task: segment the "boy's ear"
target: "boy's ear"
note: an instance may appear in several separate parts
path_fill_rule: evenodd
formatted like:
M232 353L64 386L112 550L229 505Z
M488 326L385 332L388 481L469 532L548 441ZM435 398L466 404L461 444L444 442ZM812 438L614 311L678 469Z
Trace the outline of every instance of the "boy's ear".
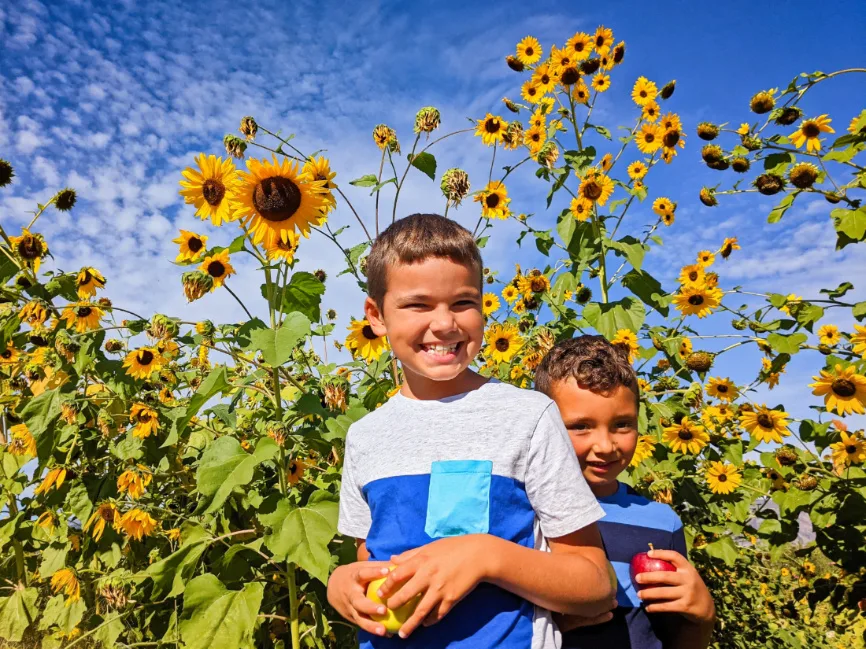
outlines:
M365 300L364 305L364 312L373 332L378 336L385 336L387 332L382 314L374 299L368 296Z

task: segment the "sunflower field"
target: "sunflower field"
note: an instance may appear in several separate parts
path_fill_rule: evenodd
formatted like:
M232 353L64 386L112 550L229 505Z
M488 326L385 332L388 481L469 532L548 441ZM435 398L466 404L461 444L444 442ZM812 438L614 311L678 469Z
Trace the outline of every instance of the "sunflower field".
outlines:
M691 556L714 595L719 615L713 647L862 647L866 633L866 439L858 426L866 409L866 304L850 301L848 281L810 297L734 285L725 278L725 263L740 247L734 235L719 241L716 249L691 251L677 285L663 286L647 263L677 219L677 203L652 191L652 178L700 161L718 172L719 185L693 189L694 201L711 208L731 195L757 193L779 201L765 217L775 224L798 199L822 198L840 249L866 241L866 109L856 115L806 114L798 104L818 84L841 83L865 69L804 73L787 84L743 98L753 119L737 127L719 123L684 124L676 111L676 82L617 76L627 48L606 27L549 46L527 36L503 62L514 71L514 89L497 114L475 115L469 128L441 134L439 110L421 107L411 134L379 124L372 131L370 174L343 181L326 157L300 149L278 128L245 116L216 153L198 155L179 176L180 194L202 222L200 232L181 230L176 240L179 284L190 303L223 290L244 306L259 300L269 316L236 322L186 321L164 313L142 315L101 295L112 269L87 267L70 272L55 268L39 223L55 210L75 212L75 189L35 199L30 224L18 232L0 224L0 638L11 647L34 647L341 648L354 646L354 630L328 607L324 587L334 566L354 560L355 544L335 533L343 445L348 426L393 396L401 382L399 364L365 321L352 321L348 333L335 330L335 313L324 305L327 275L295 270L296 256L323 244L337 246L358 286L358 312L365 286L365 257L376 234L402 214L399 202L408 174L424 174L442 188L441 213L462 219L483 248L499 222L519 223L515 255L529 248L546 263L508 273L485 269L486 345L476 363L480 373L531 388L534 369L556 341L582 333L598 333L628 349L640 378L642 435L627 479L646 496L673 506L686 525ZM809 358L815 379L800 390L812 416L797 420L785 405L755 401L755 389L775 387L796 354ZM452 136L489 153L489 175L476 179L436 158L437 143ZM614 83L631 86L630 124L603 126L593 115L596 100ZM720 356L751 349L751 381L740 384L714 370ZM234 293L236 257L254 257L262 281L260 295ZM507 190L510 177L534 175L548 194L540 205L527 204ZM228 248L207 244L216 227L237 232ZM0 189L15 181L13 165L0 160ZM337 215L353 229L332 227Z

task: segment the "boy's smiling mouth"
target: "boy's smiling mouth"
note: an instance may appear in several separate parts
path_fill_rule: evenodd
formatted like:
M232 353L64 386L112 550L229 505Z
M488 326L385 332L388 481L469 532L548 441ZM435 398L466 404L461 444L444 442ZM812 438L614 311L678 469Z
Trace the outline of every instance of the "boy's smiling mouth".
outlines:
M592 469L594 473L601 475L605 474L612 470L616 469L619 465L619 460L615 459L610 461L591 461L587 460L586 464L588 468Z
M464 343L462 341L448 344L440 343L421 343L420 346L422 351L429 356L434 357L438 360L447 360L456 357L458 351Z

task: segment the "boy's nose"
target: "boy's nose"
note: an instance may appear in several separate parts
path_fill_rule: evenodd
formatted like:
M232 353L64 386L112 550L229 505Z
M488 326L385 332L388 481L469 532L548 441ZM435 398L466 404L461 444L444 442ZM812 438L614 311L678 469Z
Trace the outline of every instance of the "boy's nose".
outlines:
M600 435L594 442L593 449L597 455L613 455L617 449L608 435Z
M450 309L437 309L433 314L430 324L430 331L447 333L453 331L457 328L456 319Z

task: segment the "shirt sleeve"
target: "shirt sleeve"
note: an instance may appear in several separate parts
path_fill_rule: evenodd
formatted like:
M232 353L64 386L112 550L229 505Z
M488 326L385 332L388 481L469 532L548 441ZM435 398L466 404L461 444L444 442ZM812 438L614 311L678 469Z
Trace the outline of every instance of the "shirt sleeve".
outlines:
M347 436L346 450L344 458L339 504L338 531L344 535L360 539L366 539L372 523L370 510L361 490L361 486L355 478L355 464L357 460L357 454Z
M585 481L572 445L555 403L551 403L541 415L530 441L526 466L525 487L530 502L540 522L542 532L546 538L558 538L579 530L603 517L604 513Z

